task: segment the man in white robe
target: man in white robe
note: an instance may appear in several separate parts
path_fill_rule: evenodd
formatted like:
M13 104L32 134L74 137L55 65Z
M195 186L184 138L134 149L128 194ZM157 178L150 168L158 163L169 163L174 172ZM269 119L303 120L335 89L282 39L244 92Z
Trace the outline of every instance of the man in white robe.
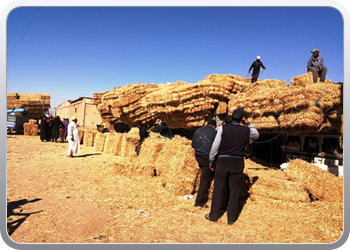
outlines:
M77 119L76 116L72 116L71 118L71 122L68 125L67 134L67 138L69 146L67 154L67 157L71 158L74 156L72 155L80 152L80 149L79 130L77 123Z

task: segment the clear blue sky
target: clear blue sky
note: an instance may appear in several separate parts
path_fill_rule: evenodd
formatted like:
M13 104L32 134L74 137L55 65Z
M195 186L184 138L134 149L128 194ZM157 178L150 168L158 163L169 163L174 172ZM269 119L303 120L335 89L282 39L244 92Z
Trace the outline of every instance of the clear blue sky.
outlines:
M343 20L340 11L330 7L40 7L21 7L10 12L7 23L7 92L30 93L47 93L51 95L51 109L68 100L74 100L80 97L93 97L93 93L111 90L116 86L124 86L128 83L165 83L179 80L191 83L195 83L212 74L231 74L246 77L250 66L258 54L267 69L259 78L285 80L289 85L292 77L306 73L306 64L311 55L311 49L318 48L328 70L327 79L337 82L343 82Z

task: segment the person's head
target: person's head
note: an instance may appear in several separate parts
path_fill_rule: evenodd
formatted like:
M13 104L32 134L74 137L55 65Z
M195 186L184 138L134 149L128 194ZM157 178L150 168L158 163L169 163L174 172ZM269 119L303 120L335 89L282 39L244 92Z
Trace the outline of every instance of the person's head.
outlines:
M234 121L241 122L242 118L243 118L244 114L245 113L243 108L237 108L237 109L233 111L232 116L232 120Z
M320 53L319 49L315 49L310 52L312 53L314 58L317 58L319 55L319 51Z
M76 116L72 116L71 119L72 122L73 120L76 124L77 120L77 117Z
M217 124L216 120L212 119L208 121L207 125L210 125L214 128L216 128Z
M232 115L228 115L228 117L227 115L224 121L226 125L227 124L228 124L232 122Z
M257 56L256 59L258 61L260 61L261 57L259 56Z
M137 121L136 123L138 128L139 126L139 129L142 125L142 121Z

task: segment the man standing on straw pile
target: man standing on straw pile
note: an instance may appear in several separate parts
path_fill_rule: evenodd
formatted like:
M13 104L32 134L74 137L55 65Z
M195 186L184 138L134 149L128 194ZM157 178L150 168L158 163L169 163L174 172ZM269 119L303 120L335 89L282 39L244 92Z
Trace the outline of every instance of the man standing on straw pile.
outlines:
M218 156L216 165L214 181L214 186L210 213L205 216L206 219L215 222L219 219L225 185L228 189L229 197L228 195L227 214L228 224L231 225L238 219L238 205L239 197L244 165L245 148L249 140L255 140L259 138L259 134L255 127L245 119L244 114L244 108L239 108L234 110L232 116L232 123L223 125L219 128L211 149L209 157L210 161L209 167L212 168L212 163L217 155ZM239 125L242 120L247 126Z
M141 148L141 146L145 138L147 138L149 134L148 133L147 129L147 125L143 124L142 123L141 121L137 121L137 127L139 128L139 132L140 140L137 142L135 143L139 143L138 144L136 148L136 152L138 156L139 155Z
M258 56L256 57L256 61L253 62L248 71L249 75L252 68L253 69L251 83L252 83L256 82L260 73L260 67L262 67L265 71L266 69L266 68L260 60L261 58L262 57Z
M215 129L217 124L215 120L209 120L206 126L200 128L196 130L194 134L191 146L195 149L195 157L198 163L199 167L201 171L200 182L197 195L194 206L197 207L208 208L208 205L205 204L208 197L208 193L211 183L214 178L214 171L209 168L209 154L214 140L217 132Z
M72 116L71 119L71 121L68 126L67 133L67 138L69 145L67 156L67 157L72 158L73 158L73 154L81 152L80 151L80 146L79 133L79 129L77 124L77 120L76 116Z
M308 72L312 72L313 76L313 82L316 83L318 79L318 76L320 76L320 82L324 82L326 77L327 69L328 68L324 67L324 61L323 57L319 56L319 49L315 49L311 51L313 53L312 57L308 60L307 64L307 68Z

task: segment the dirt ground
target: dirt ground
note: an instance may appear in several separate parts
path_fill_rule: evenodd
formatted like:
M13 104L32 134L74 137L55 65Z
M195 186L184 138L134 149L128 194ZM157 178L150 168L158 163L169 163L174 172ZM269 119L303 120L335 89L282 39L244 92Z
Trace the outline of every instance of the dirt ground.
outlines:
M231 226L227 224L226 213L215 223L206 220L204 216L209 213L209 209L194 207L194 199L185 200L182 196L178 196L165 190L156 176L128 176L118 175L115 168L118 161L125 160L117 156L94 152L94 148L81 145L81 152L73 158L66 158L68 143L41 142L38 136L7 135L7 210L8 232L12 240L19 243L317 243L332 243L340 237L341 233L324 229L332 220L325 211L330 205L317 204L260 202L248 199L245 204L237 222ZM312 213L324 214L324 223L313 221Z

